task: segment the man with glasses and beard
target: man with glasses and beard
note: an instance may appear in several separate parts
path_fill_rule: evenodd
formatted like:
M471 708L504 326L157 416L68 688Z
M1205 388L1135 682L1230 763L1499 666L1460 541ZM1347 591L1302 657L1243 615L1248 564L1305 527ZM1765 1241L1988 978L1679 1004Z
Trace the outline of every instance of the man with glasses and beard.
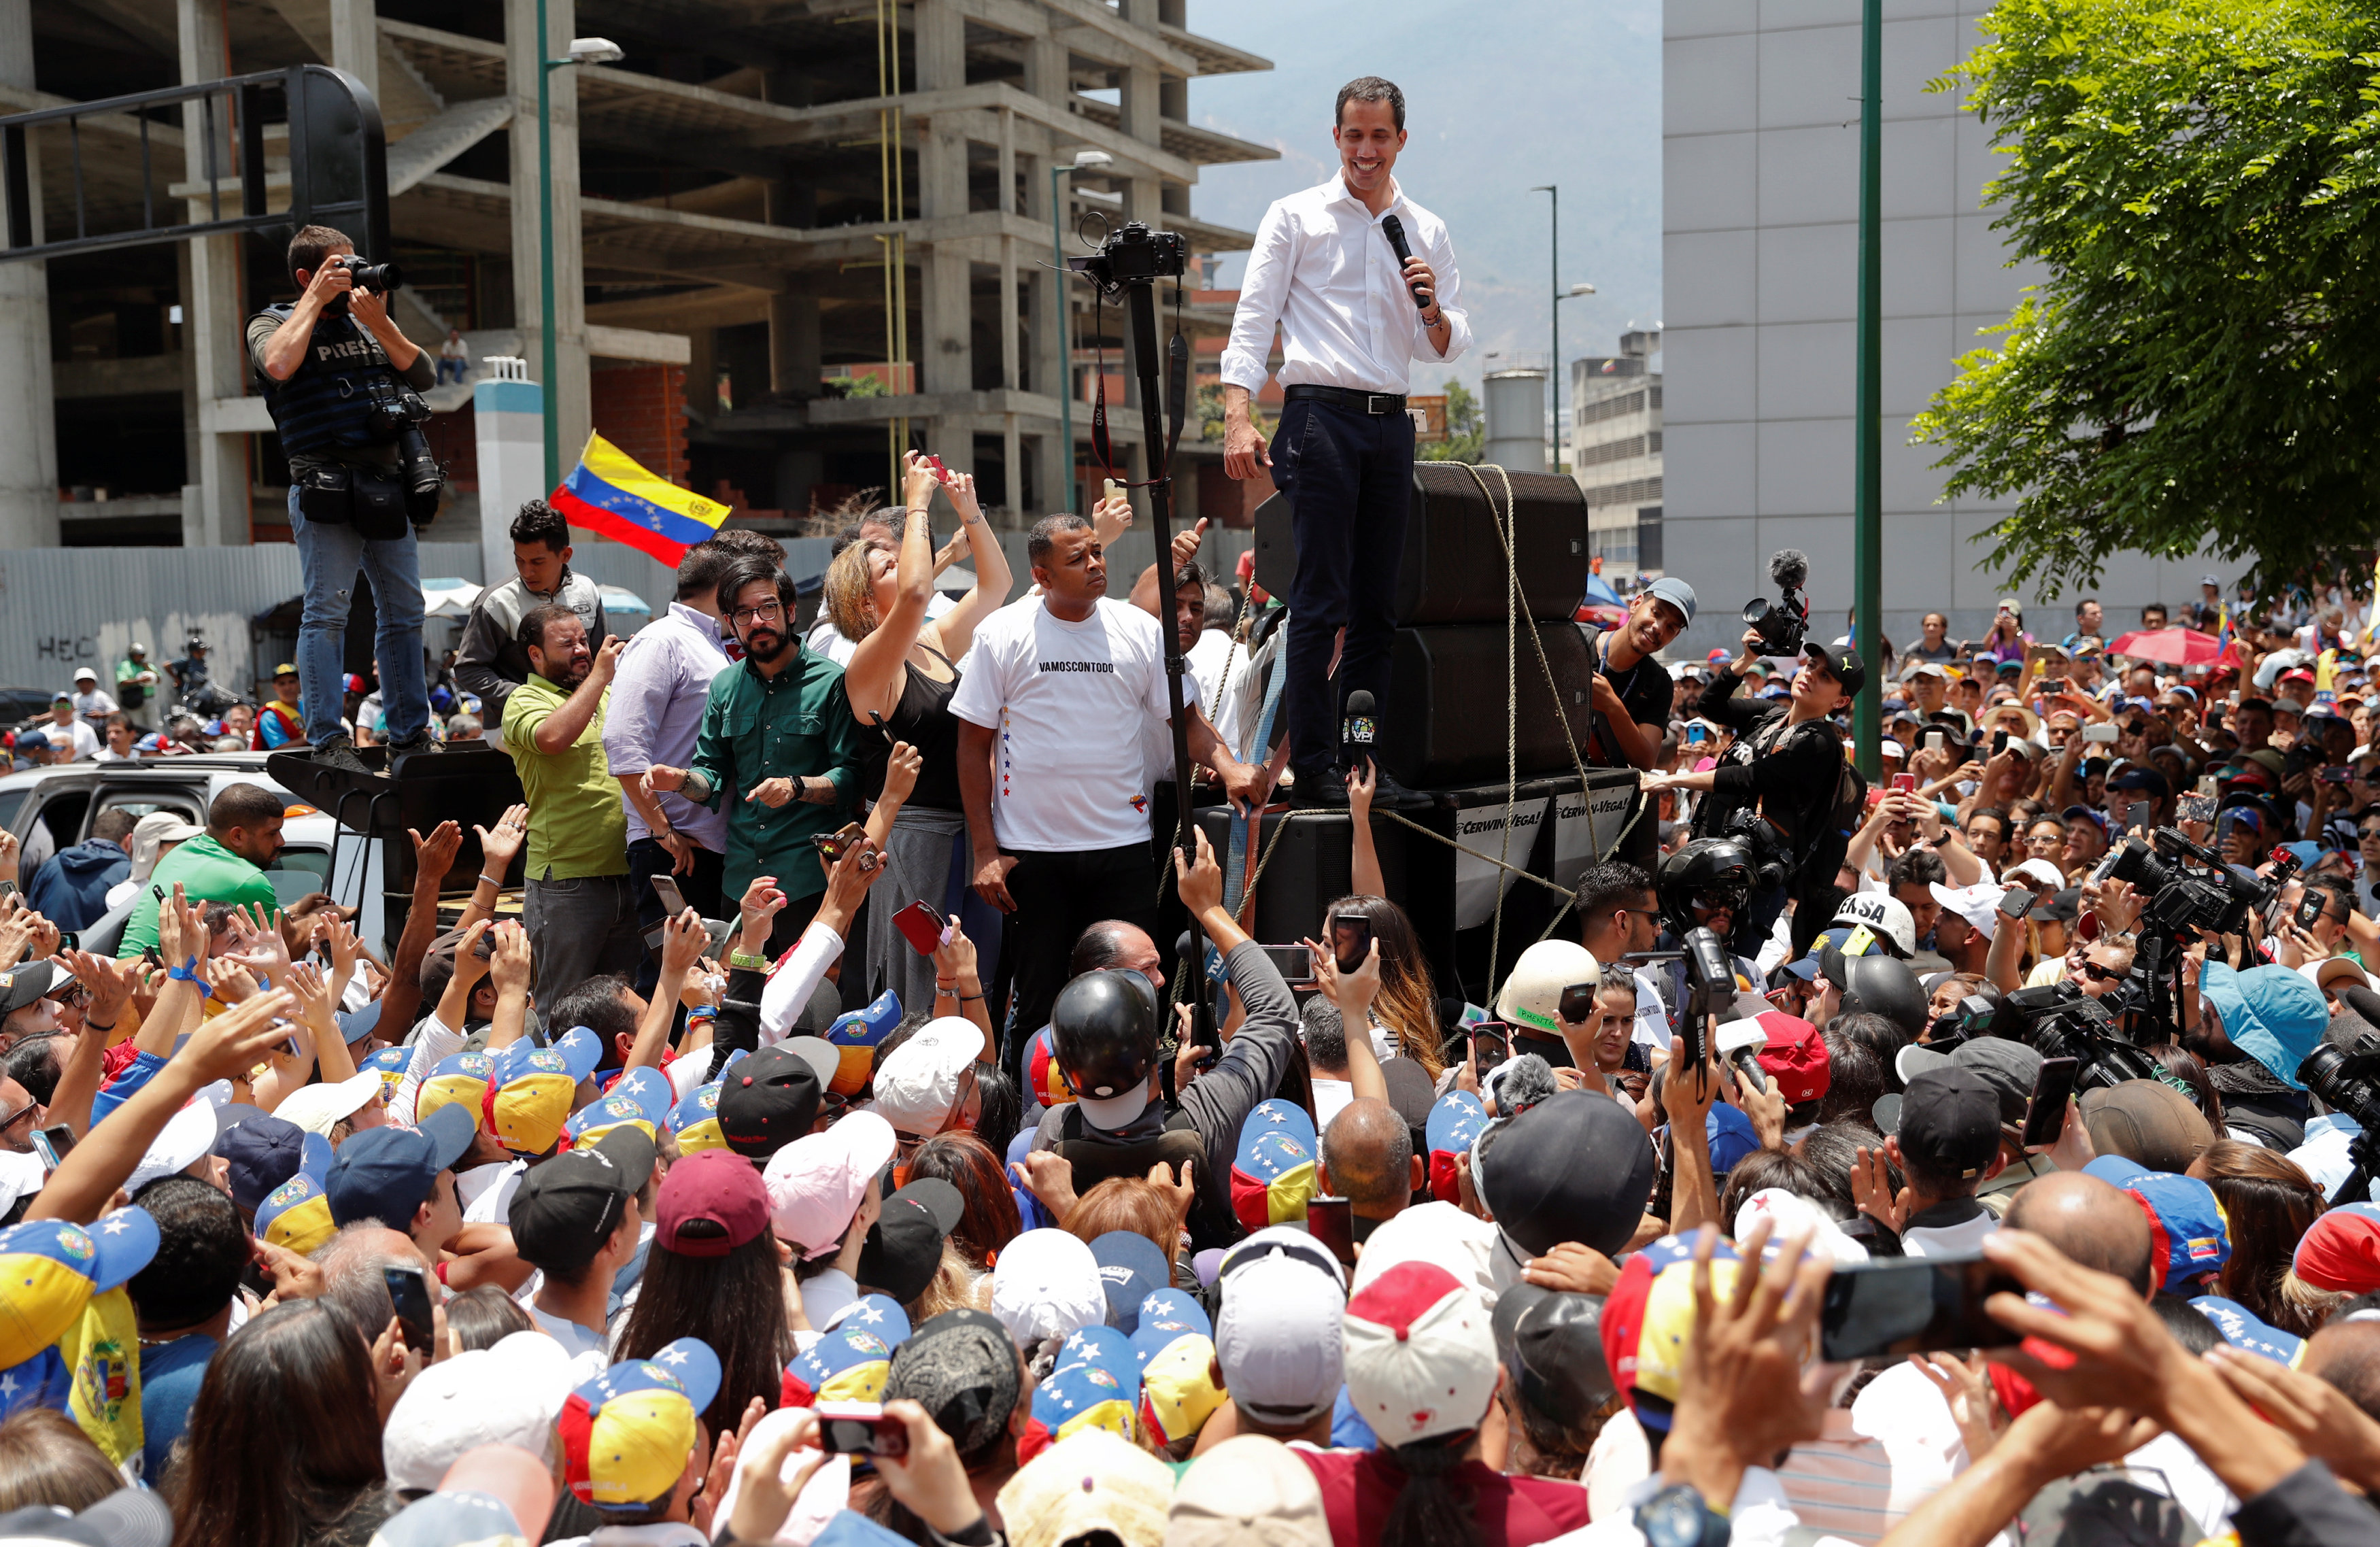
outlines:
M507 698L503 724L529 810L523 920L533 949L534 997L550 1005L564 991L596 974L634 972L641 954L636 907L629 889L625 820L615 783L609 774L601 733L603 708L625 640L610 635L592 649L581 616L567 604L547 603L530 608L516 631L531 673Z
M813 838L839 828L856 810L860 791L860 729L847 703L842 667L802 647L793 635L795 587L779 567L759 557L740 557L721 578L717 593L720 611L744 652L744 659L713 677L690 769L654 765L646 775L649 791L678 792L696 804L728 812L722 895L738 897L757 876L770 876L789 900L772 924L771 956L788 948L816 914L825 894L826 873Z

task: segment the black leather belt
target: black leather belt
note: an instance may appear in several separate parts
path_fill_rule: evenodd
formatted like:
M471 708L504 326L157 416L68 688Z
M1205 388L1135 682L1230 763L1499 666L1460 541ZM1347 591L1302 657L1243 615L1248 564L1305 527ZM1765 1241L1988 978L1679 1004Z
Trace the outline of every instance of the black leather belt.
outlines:
M1408 400L1404 395L1378 394L1327 386L1308 384L1289 386L1284 392L1284 403L1306 399L1329 403L1336 407L1374 416L1405 413Z

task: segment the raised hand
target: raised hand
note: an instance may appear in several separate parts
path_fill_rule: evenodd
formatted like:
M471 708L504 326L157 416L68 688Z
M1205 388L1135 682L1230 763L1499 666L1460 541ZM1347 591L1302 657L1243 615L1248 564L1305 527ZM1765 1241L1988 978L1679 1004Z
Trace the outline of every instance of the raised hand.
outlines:
M433 886L444 879L459 851L460 829L455 822L448 820L439 823L426 839L418 830L407 828L407 834L414 849L418 884L425 880Z

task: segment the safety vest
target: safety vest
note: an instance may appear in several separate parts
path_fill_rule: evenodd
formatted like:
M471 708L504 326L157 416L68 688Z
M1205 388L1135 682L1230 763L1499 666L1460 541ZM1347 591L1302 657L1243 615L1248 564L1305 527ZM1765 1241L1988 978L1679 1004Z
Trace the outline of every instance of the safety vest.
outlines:
M259 383L285 455L332 455L338 451L389 444L395 437L380 427L369 410L369 388L373 382L393 382L395 372L378 341L346 314L325 312L317 317L304 359L285 381L275 382L259 371ZM285 303L265 309L261 314L283 323L294 312L294 305Z

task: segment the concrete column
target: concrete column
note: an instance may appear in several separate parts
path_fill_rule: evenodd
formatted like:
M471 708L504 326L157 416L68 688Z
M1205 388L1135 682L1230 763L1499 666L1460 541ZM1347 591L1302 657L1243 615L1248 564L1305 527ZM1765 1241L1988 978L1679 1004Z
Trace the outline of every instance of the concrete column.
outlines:
M806 399L817 396L820 391L821 352L819 300L814 291L778 293L770 296L768 316L771 389L778 396Z
M1120 72L1122 78L1120 119L1123 131L1135 140L1151 144L1159 143L1160 90L1160 74L1154 67L1134 67Z
M508 86L516 108L510 133L515 308L523 350L533 376L542 371L541 271L540 266L538 76L541 60L565 56L575 30L574 0L547 0L548 28L542 42L535 38L537 0L504 0ZM556 380L544 384L556 409L562 470L571 467L590 429L591 416L584 298L584 274L575 67L552 70L550 93L555 296Z
M249 456L244 434L219 431L217 404L244 396L247 372L238 237L216 237L189 241L188 286L184 294L184 347L192 353L191 388L197 399L196 458L186 471L183 519L184 546L240 545L251 542ZM226 75L227 46L221 7L205 0L176 0L179 71L185 84L222 79ZM184 105L185 181L200 185L206 177L204 116L200 103ZM217 167L227 173L237 166L228 134L228 115L218 112Z
M522 506L547 493L543 479L542 390L534 382L482 379L472 388L479 473L483 584L497 584L514 573L510 526Z
M375 0L327 0L332 46L330 63L338 69L358 78L378 102L381 95L379 43Z
M911 247L918 266L921 334L911 353L918 367L918 390L923 393L967 392L973 389L970 266L967 243L948 242ZM964 215L967 207L966 177L967 140L963 131L945 119L929 124L918 143L919 218L929 220Z
M1068 51L1062 42L1047 34L1027 38L1024 50L1024 89L1032 95L1046 101L1063 101L1072 93L1068 75Z
M58 488L53 374L45 262L25 262L0 265L0 357L15 362L15 370L0 372L0 549L55 545L59 542ZM0 84L30 91L36 85L30 0L0 0ZM33 224L37 238L42 234L38 156L31 156Z
M965 85L965 21L953 0L917 0L913 7L915 89L920 91L959 89Z
M1015 238L1005 235L1000 238L999 290L994 319L1001 331L1001 382L1003 388L1014 391L1019 388L1019 336L1017 302ZM1009 433L1014 439L1013 419Z
M1005 486L1003 506L1012 513L1024 511L1024 471L1022 444L1017 416L1014 413L1002 414L1002 449Z

